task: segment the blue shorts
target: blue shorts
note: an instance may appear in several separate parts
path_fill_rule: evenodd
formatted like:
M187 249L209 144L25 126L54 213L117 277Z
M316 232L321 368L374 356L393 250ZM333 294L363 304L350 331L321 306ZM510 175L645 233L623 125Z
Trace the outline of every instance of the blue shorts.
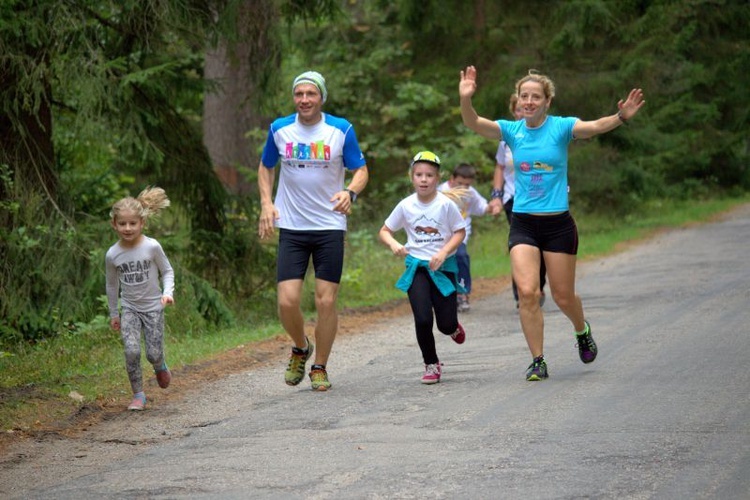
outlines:
M513 213L508 241L509 250L519 244L526 244L534 246L543 251L577 255L578 245L578 235L576 223L569 211L559 214L547 216L534 215L523 213Z
M304 279L312 256L315 278L335 283L340 283L343 269L345 230L300 231L285 229L280 229L277 259L277 282L293 279Z

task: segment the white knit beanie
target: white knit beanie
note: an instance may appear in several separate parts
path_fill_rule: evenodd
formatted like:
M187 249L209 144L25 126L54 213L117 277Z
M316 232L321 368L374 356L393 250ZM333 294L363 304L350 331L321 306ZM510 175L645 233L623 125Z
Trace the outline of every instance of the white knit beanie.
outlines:
M321 94L323 103L325 103L327 96L327 90L324 77L319 73L315 71L307 71L296 77L293 82L292 91L300 84L305 83L309 83L316 86Z

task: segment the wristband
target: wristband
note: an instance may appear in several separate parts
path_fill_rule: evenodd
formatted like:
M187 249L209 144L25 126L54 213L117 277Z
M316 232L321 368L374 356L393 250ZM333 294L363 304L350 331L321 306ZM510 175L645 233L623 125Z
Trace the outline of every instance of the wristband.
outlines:
M493 189L491 192L491 199L500 199L502 200L504 193L504 189Z
M627 125L627 119L624 118L622 114L621 110L618 110L617 115L618 119L624 124Z

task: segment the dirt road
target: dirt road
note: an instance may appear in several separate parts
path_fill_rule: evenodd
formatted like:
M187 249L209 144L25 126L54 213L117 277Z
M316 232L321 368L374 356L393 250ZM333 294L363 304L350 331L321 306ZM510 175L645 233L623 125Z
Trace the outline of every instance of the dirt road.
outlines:
M430 387L418 383L422 368L409 313L362 324L361 331L339 338L329 365L333 389L327 393L312 393L307 381L295 389L283 385L284 358L220 378L178 398L163 398L141 413L116 412L83 432L21 441L6 449L0 461L0 496L4 498L428 498L702 498L745 499L750 496L750 372L745 368L750 350L750 266L745 254L750 246L750 205L714 223L672 231L610 257L580 265L578 287L601 354L591 366L580 363L569 323L550 301L545 305L546 342L550 380L529 384L522 376L530 360L508 287L474 302L472 312L461 316L469 338L462 347L438 337L438 352L444 365L443 382Z

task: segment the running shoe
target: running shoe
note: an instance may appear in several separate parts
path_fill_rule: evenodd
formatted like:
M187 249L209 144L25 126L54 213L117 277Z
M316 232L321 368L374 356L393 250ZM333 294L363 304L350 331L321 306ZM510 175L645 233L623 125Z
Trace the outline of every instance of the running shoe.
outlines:
M293 346L288 366L285 373L285 381L287 385L294 386L298 385L304 377L305 373L305 364L312 355L314 350L313 344L306 338L308 345L307 352L301 349Z
M466 334L464 329L460 323L458 323L458 327L456 331L452 334L451 333L451 338L458 344L462 344L464 343L466 338Z
M464 294L458 294L457 297L458 308L458 312L469 312L471 307L469 301L469 296Z
M135 411L140 411L145 409L146 402L146 398L144 394L134 395L133 399L127 408L128 410Z
M548 378L548 371L546 362L543 356L538 357L533 359L533 362L529 366L526 373L526 381L539 381Z
M332 386L328 379L327 371L322 368L316 368L312 369L309 375L311 381L312 389L316 391L326 391Z
M440 382L441 372L441 367L439 362L434 364L429 364L425 365L425 372L421 379L421 384L434 384Z
M161 369L155 370L155 374L159 387L163 389L167 388L170 384L171 380L171 373L166 364L163 364Z
M591 363L596 359L598 351L597 346L592 336L590 326L587 320L585 323L586 327L583 334L576 334L577 343L576 345L579 351L579 357L583 363Z

